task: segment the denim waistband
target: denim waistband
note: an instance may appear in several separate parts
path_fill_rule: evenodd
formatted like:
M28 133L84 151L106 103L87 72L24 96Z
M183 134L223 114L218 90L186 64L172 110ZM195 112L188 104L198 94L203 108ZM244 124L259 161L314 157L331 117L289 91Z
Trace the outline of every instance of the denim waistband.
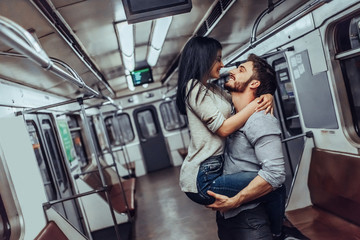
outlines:
M222 163L224 162L224 158L223 154L220 155L212 156L208 158L201 163L201 165L210 162L218 161Z

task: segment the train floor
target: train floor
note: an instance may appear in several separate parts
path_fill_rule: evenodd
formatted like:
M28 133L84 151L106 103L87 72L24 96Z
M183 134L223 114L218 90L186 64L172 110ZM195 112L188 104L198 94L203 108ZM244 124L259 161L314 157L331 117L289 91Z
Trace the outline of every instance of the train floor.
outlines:
M150 173L144 176L138 177L136 183L136 205L137 209L133 237L134 240L201 240L205 239L210 240L217 240L217 228L215 220L215 212L193 202L180 190L179 183L179 177L180 167L173 167Z

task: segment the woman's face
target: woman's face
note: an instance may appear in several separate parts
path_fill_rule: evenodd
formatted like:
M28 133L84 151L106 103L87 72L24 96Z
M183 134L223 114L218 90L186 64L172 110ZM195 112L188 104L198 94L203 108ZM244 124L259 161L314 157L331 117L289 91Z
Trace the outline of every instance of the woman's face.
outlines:
M224 66L222 62L222 52L220 49L217 53L217 55L215 61L212 66L210 71L210 75L209 77L213 79L218 79L220 76L220 69L224 67Z

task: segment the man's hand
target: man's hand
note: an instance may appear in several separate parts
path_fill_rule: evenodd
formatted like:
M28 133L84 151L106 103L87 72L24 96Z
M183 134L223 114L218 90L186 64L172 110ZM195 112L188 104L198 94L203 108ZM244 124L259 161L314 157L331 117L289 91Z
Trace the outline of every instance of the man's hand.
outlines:
M219 194L217 194L211 191L207 191L207 194L215 198L215 202L213 204L205 206L208 208L212 208L210 209L215 210L222 212L222 213L234 208L238 207L236 203L236 199L234 198L230 198L226 196Z

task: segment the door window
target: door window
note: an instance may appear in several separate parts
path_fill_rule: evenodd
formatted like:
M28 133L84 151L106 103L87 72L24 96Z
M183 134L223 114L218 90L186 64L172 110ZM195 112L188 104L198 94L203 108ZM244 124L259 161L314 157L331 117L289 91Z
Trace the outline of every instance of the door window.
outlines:
M44 150L39 140L39 132L35 125L36 124L32 121L27 121L27 127L30 137L34 152L36 157L40 172L44 185L47 197L49 201L57 199L57 197L55 185L50 173L50 168L47 161L45 161L44 154Z
M42 123L42 127L45 139L45 141L49 144L47 144L50 156L49 156L54 167L55 175L57 183L58 182L61 192L65 192L68 187L68 182L65 174L65 170L61 160L59 150L52 125L49 120L43 120Z
M165 129L169 131L185 127L186 125L186 120L184 115L180 115L175 101L170 101L172 102L165 102L160 105L160 110Z
M345 20L337 24L335 31L336 46L337 52L335 58L340 61L340 64L346 88L349 103L352 114L353 124L356 131L360 137L360 16L356 16Z
M158 130L155 123L154 117L152 111L148 110L146 110L139 112L137 115L137 119L139 124L141 136L147 139L158 135Z

